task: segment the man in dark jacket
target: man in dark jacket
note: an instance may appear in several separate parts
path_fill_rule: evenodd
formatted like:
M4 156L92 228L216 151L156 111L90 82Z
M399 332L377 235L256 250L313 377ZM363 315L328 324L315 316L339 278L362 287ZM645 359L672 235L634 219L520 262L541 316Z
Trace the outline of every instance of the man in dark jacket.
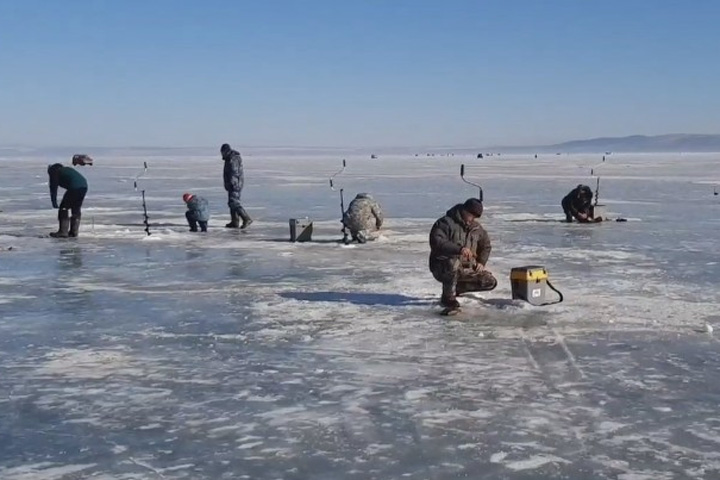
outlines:
M229 144L223 144L221 147L221 155L225 163L223 172L225 189L228 193L228 204L231 215L231 222L226 225L227 228L237 228L246 229L253 221L241 205L241 194L244 183L244 177L242 159L240 154L231 148ZM240 226L240 219L242 219L242 226Z
M602 217L594 218L594 213L592 203L593 193L590 187L580 184L563 198L561 204L568 223L572 222L574 217L579 223L586 223L602 221Z
M88 185L86 180L81 174L71 167L65 167L61 164L57 163L49 166L48 169L50 194L53 207L59 210L58 214L59 228L57 232L50 233L51 236L57 238L76 237L78 236L81 217L81 207L88 189ZM58 186L67 189L59 206L57 203L57 194ZM72 211L72 218L69 218L68 210Z
M183 201L185 202L188 209L185 214L191 232L197 232L199 224L201 232L207 232L207 224L209 220L209 211L207 199L186 192L183 196Z
M485 269L491 250L491 244L488 234L476 220L482 216L484 206L480 200L471 197L465 203L456 205L446 212L445 216L436 221L432 228L429 239L431 250L429 261L429 267L435 279L443 284L441 303L448 311L455 311L460 308L456 296L467 292L486 291L496 288L497 282L493 275Z

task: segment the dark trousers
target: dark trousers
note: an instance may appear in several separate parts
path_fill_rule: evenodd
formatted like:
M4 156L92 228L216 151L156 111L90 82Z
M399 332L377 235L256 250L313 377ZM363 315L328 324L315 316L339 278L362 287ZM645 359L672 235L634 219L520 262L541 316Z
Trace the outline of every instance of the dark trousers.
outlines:
M202 232L207 232L207 221L202 221L197 219L197 217L193 211L188 210L185 215L189 226L191 231L197 231L198 223Z
M58 219L67 218L67 212L69 209L72 213L72 216L79 218L81 215L81 208L87 192L87 188L80 188L76 189L71 189L66 191L59 206Z

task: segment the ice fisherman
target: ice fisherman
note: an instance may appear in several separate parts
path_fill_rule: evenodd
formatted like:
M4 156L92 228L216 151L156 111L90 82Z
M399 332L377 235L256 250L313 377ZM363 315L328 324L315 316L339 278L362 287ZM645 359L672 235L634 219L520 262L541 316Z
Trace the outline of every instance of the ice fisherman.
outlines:
M57 232L50 233L50 236L57 238L78 237L81 218L81 208L88 189L88 183L84 176L71 167L66 167L59 163L48 165L50 195L53 208L59 209L58 214L59 228ZM57 203L57 194L58 186L67 189L59 206ZM70 219L69 210L73 214Z
M208 203L206 199L190 193L185 193L182 198L188 208L185 214L191 232L198 232L198 224L201 232L207 232L207 225L210 216L209 213Z
M483 214L483 204L479 199L471 198L461 204L457 204L447 211L445 216L437 220L431 230L429 237L430 247L429 267L435 279L442 283L441 305L450 310L458 310L460 306L456 296L469 292L486 291L493 290L497 285L497 279L485 268L491 252L491 241L486 231L477 221Z
M221 155L224 162L224 169L223 173L225 190L228 192L228 204L231 216L231 222L226 224L226 228L238 228L245 229L253 222L252 220L241 204L241 194L244 184L244 177L242 159L240 153L232 149L230 145L226 143L221 146ZM242 218L242 225L239 224Z
M343 224L349 229L353 240L363 244L376 238L375 232L381 228L384 220L382 211L378 202L369 193L359 193L351 202L343 216Z
M594 217L594 209L592 203L593 194L592 189L588 186L580 184L563 198L561 204L568 223L572 222L574 217L579 223L585 223L598 222L603 221L601 217Z

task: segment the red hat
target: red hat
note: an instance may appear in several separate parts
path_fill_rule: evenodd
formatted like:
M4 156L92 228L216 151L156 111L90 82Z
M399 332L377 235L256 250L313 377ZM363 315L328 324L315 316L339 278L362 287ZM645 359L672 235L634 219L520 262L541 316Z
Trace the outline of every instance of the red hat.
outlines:
M184 199L182 200L186 203L193 198L194 195L190 193L185 193L182 198Z

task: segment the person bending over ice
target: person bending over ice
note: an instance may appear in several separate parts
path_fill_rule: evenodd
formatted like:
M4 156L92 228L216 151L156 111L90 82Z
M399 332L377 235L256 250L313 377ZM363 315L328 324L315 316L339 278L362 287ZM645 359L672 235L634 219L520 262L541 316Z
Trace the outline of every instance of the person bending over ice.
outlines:
M353 240L362 244L369 240L372 240L376 238L375 232L381 228L384 220L381 208L377 201L374 200L372 196L366 193L359 193L351 202L343 216L343 223L350 231Z
M485 267L491 252L491 241L486 231L477 221L483 213L483 204L479 199L471 198L462 204L458 204L447 211L445 216L437 220L431 230L429 237L430 247L429 268L435 279L442 283L441 305L449 312L456 312L460 306L456 296L469 292L486 291L493 290L497 285L497 280Z
M51 200L53 208L59 209L58 214L59 228L57 232L50 233L50 236L57 238L78 237L81 217L81 208L88 189L88 185L85 177L71 167L66 167L59 163L48 166L49 184ZM58 186L67 189L59 206L57 203L57 194ZM69 217L69 209L72 213L72 218Z
M201 232L207 232L207 224L209 220L209 212L207 200L202 197L188 193L183 194L183 201L185 202L188 209L185 215L191 232L197 232L199 224Z
M566 222L572 223L574 217L580 223L602 222L602 217L594 217L594 208L592 204L593 193L590 187L580 184L563 198L561 204L566 217Z

